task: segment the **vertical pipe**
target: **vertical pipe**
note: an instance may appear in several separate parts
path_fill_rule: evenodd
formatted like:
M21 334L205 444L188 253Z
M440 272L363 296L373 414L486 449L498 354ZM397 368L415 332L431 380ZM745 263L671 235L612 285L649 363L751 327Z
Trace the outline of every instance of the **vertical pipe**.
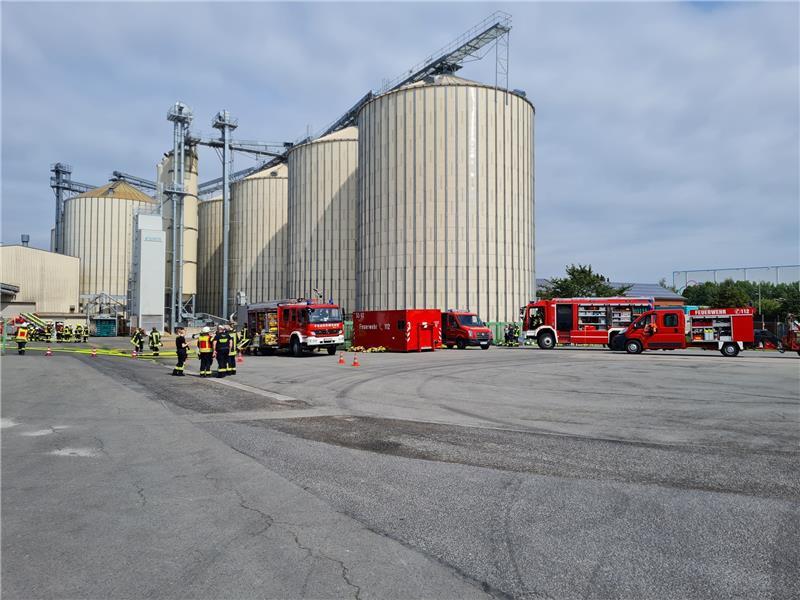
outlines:
M172 158L173 170L171 200L171 208L172 210L170 227L172 236L172 256L171 265L172 269L170 285L170 315L171 331L174 332L177 324L176 313L176 291L177 269L176 257L177 253L177 234L176 227L177 199L175 190L177 189L177 172L175 164L178 152L179 134L181 126L177 120L174 124L173 147L173 153Z
M222 312L220 316L227 319L228 313L228 282L229 258L230 205L229 174L229 157L230 129L226 121L222 128L223 144L222 160L223 174L223 236L222 295Z
M188 127L188 123L180 123L181 131L179 141L179 155L173 162L173 166L177 173L177 179L180 183L180 192L178 200L178 251L178 284L176 293L177 309L177 315L179 322L182 318L183 312L183 303L182 299L183 293L184 263L184 227L185 195L185 141Z

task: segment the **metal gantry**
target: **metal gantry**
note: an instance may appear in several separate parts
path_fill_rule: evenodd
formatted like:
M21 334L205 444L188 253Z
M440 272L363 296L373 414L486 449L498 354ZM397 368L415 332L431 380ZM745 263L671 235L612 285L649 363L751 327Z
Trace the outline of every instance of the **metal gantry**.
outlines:
M168 110L167 120L173 123L173 174L171 187L164 190L170 197L172 216L171 224L172 244L172 265L170 285L170 328L173 332L183 316L182 282L183 274L183 242L184 218L183 220L186 140L193 115L190 108L182 102L177 102Z
M96 186L72 180L72 166L59 162L51 165L51 172L50 185L54 192L56 200L55 215L54 242L53 252L63 252L63 224L64 202L69 196L69 194L78 194L83 193L95 188Z
M146 192L155 191L157 190L157 183L153 181L142 178L123 172L114 170L112 174L112 181L122 181L134 186Z

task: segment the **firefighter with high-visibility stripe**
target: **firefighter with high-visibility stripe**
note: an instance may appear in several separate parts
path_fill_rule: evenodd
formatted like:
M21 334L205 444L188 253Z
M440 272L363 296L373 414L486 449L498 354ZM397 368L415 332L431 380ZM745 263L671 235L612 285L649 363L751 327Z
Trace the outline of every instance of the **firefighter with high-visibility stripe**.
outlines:
M63 328L63 332L62 337L63 341L68 343L73 341L73 337L72 328L69 324L65 324Z
M80 323L75 326L74 333L74 340L72 341L79 342L82 340L83 332L83 327Z
M231 322L228 327L227 330L230 336L230 347L228 356L227 375L236 375L236 357L239 337L235 327L235 323Z
M237 350L242 353L248 353L251 340L248 334L248 331L246 327L242 327L237 337Z
M213 340L214 351L218 365L217 378L225 377L228 373L228 359L232 346L232 342L230 334L225 326L219 326L216 334Z
M154 356L159 356L159 350L162 345L161 337L160 333L154 326L148 336L148 341L149 347Z
M177 335L175 340L177 359L177 363L171 375L178 376L185 376L184 371L184 367L188 354L188 349L189 347L186 341L184 328L178 326L175 331Z
M29 327L27 322L22 322L17 328L15 339L17 343L18 347L18 355L25 355L25 347L27 343L28 339L29 331Z
M209 327L203 327L200 334L197 335L197 350L200 361L200 377L204 378L210 376L214 353L212 342L211 331Z

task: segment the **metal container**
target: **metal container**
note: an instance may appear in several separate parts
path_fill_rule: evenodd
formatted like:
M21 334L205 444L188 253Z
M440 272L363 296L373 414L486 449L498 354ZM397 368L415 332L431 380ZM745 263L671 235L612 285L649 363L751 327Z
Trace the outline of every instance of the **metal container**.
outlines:
M534 295L534 107L525 97L446 74L378 96L363 107L358 116L359 140L359 173L357 310L420 308L465 309L476 312L489 321L517 321L519 309Z
M183 209L183 271L181 276L182 298L184 302L197 293L197 256L198 234L198 158L194 150L190 150L185 154ZM171 188L173 183L173 167L172 152L168 152L157 167L158 184L161 191L162 213L166 235L166 287L170 289L172 274L172 205L169 194L163 191Z
M282 164L256 173L231 185L230 230L229 307L236 307L236 294L241 292L249 303L262 302L283 296L285 279L288 181L287 165ZM218 304L222 301L221 295Z
M198 213L198 285L196 309L200 312L217 315L221 307L222 291L222 196L199 202Z
M437 310L423 309L406 310L372 311L357 311L353 313L353 346L366 348L383 347L390 351L400 352L434 350L442 346L441 312Z
M358 147L358 130L353 126L302 145L295 146L289 153L288 268L285 294L290 297L319 297L339 304L345 313L353 312L355 305L355 241Z
M131 263L133 240L133 216L136 209L152 210L155 206L154 200L139 190L122 181L116 181L66 200L64 206L64 254L80 258L80 282L79 287L81 295L103 293L117 297L124 303L127 296L128 279Z

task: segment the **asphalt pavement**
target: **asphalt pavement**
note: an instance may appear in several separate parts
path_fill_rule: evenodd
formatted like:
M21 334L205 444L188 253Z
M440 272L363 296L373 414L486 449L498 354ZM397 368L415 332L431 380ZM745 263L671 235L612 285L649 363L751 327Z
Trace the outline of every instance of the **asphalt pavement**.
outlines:
M247 357L237 376L218 381L169 377L168 362L67 354L3 359L3 593L9 597L404 597L457 598L476 595L521 598L800 598L800 482L797 459L800 424L800 361L787 355L745 353L734 359L698 352L627 355L601 351L501 349L402 355L360 354L361 367L339 365L336 357Z

